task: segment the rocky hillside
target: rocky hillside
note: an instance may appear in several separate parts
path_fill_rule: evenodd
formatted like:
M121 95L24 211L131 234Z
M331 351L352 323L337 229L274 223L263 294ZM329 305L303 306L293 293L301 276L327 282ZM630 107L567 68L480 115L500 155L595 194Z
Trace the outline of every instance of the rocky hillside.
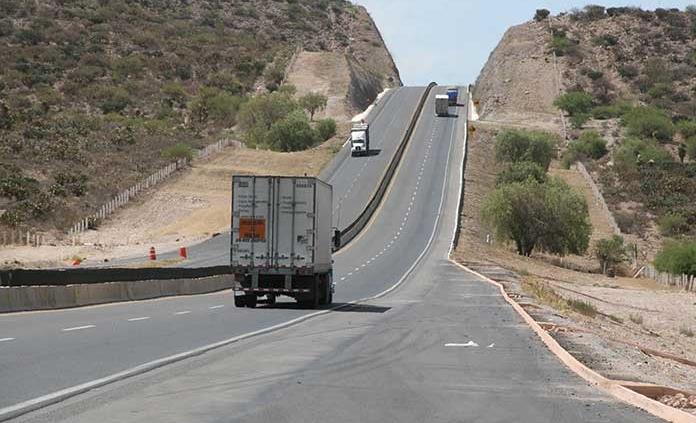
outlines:
M110 2L99 1L9 0L0 3L0 53L4 63L0 70L0 228L34 228L59 232L100 206L106 200L172 160L223 137L235 136L236 112L255 93L276 90L286 77L286 68L298 51L324 51L343 54L351 65L350 94L345 101L361 107L386 86L400 85L399 75L374 23L364 9L342 0L272 0L172 1L166 0Z
M558 55L564 90L571 94L564 98L565 104L556 103L569 114L572 140L591 130L600 135L596 150L591 151L577 143L569 145L572 152L565 154L568 161L583 160L599 183L622 232L636 236L646 244L640 260L650 259L665 238L696 235L696 92L696 8L644 10L636 8L606 8L599 6L588 6L550 19L552 31L547 47Z

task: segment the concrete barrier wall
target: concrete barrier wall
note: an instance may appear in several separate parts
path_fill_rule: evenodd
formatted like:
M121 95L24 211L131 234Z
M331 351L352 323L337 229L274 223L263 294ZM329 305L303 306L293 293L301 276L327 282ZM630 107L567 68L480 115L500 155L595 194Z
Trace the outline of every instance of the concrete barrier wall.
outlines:
M40 286L0 287L0 313L5 312L57 309L125 301L150 299L169 296L203 294L233 288L233 278L230 274L210 277L195 279L157 280L70 285Z

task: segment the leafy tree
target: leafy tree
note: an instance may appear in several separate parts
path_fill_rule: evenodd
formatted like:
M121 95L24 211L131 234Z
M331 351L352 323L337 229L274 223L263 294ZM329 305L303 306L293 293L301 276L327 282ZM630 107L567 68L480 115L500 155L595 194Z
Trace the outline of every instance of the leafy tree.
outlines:
M595 243L594 252L595 257L599 260L600 265L603 274L612 275L615 273L616 266L627 260L627 249L624 243L624 240L621 236L615 235L611 238L607 238L599 240Z
M195 120L200 123L213 122L228 126L233 124L238 111L243 100L240 97L232 95L225 91L211 87L204 87L199 90L198 95L191 104L190 109Z
M297 151L306 149L313 146L320 141L317 133L312 129L306 116L301 110L295 110L285 118L273 124L267 135L267 143L270 148L281 151Z
M545 169L535 162L524 161L520 162L511 163L506 169L499 173L496 179L496 186L517 182L524 182L530 179L537 181L538 183L542 183L546 182L547 177Z
M297 104L291 96L280 92L274 92L253 97L241 105L238 117L239 124L243 130L249 131L255 128L259 128L265 130L269 130L274 123L286 117L289 113L298 108Z
M581 129L584 125L589 119L590 115L586 113L579 113L572 115L570 118L571 126L575 129Z
M551 161L555 154L554 149L556 145L556 138L551 134L537 131L517 130L516 129L502 131L497 137L495 146L496 160L500 162L521 162L525 161L538 163L543 169L548 169Z
M295 95L297 91L297 89L294 85L290 84L283 84L278 88L278 92L284 94L291 96Z
M482 210L483 218L494 229L497 239L510 240L515 243L518 254L529 257L536 248L550 253L565 255L571 253L580 254L587 250L591 228L587 204L583 196L575 192L564 182L557 178L551 178L545 183L541 184L533 179L502 185L492 192L486 200Z
M663 142L670 141L674 135L675 131L674 125L668 115L661 110L651 107L637 107L623 115L621 122L627 129L628 134L634 136L642 138L652 138Z
M576 115L586 115L591 112L593 105L592 96L584 92L576 91L572 91L561 95L554 101L554 105L565 112L572 117Z
M328 119L323 119L317 122L316 130L321 140L325 141L333 137L336 133L336 123L333 119L327 118Z
M660 252L656 256L654 263L657 270L674 274L684 274L692 276L696 276L696 241L692 240L685 240L681 241L667 241Z
M310 120L313 120L314 116L317 111L325 109L327 105L328 100L326 96L322 94L318 93L311 92L300 98L299 101L300 106L307 111L310 115Z

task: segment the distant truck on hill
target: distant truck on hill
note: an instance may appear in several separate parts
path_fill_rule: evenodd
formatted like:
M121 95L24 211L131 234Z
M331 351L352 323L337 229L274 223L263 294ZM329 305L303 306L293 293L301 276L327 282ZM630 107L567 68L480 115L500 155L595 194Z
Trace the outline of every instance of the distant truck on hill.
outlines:
M449 101L449 106L457 106L458 102L458 94L459 92L458 88L454 87L449 87L447 90L447 94Z
M441 95L436 95L435 100L435 112L436 116L449 116L449 96L445 94Z
M354 156L368 155L370 151L370 142L369 125L363 121L358 123L354 123L351 129L351 155Z

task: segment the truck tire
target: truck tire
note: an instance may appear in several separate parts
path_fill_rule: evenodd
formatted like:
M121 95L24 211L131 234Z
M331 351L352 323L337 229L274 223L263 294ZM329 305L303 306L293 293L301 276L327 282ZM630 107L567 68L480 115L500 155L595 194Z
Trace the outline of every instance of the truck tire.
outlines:
M246 306L246 300L247 296L245 295L241 296L236 296L234 297L234 301L235 307L241 308Z
M267 301L266 301L268 305L275 305L276 303L276 296L272 294L268 294L267 297Z
M246 301L246 306L249 308L255 308L257 304L257 299L256 295L252 294L253 295L248 295Z

